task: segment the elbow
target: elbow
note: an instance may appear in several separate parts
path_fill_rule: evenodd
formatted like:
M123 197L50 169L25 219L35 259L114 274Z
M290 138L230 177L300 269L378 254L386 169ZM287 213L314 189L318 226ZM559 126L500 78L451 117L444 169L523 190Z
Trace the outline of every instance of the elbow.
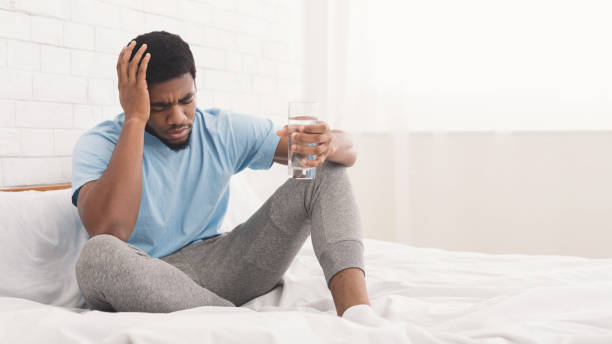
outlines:
M357 152L352 135L351 135L347 133L349 139L350 145L348 149L348 153L347 166L351 167L356 163L357 159Z
M338 163L346 167L352 167L355 163L357 158L357 154L355 150L351 147L350 149L343 151L341 155L339 154L327 160Z
M85 208L79 208L81 221L89 235L92 237L103 234L112 235L125 242L127 242L133 231L135 222L121 220L118 216L107 215L110 213L106 210L90 214L85 212Z
M357 151L353 148L355 147L351 147L351 148L349 151L348 158L346 164L347 167L351 167L356 163L357 159Z
M91 238L97 235L107 234L108 235L112 235L125 242L127 242L130 236L132 231L128 230L126 226L110 225L103 225L89 228L87 226L86 228Z

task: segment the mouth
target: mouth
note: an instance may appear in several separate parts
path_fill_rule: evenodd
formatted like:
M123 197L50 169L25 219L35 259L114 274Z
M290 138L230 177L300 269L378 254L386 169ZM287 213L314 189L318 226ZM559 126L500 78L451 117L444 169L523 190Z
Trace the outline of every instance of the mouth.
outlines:
M189 126L179 130L175 130L167 131L165 136L171 140L178 140L183 138L186 137L190 130Z

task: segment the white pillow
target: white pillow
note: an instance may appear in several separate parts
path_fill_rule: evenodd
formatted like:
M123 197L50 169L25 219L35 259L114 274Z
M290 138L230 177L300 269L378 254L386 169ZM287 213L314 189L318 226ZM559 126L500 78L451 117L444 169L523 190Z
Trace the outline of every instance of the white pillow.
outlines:
M80 249L87 239L87 234L81 223L76 209L70 202L70 189L41 192L35 191L13 192L0 192L0 296L20 297L47 304L69 307L80 307L84 304L75 279L74 268Z
M78 308L84 306L84 301L77 285L74 268L81 249L88 236L81 222L76 208L71 204L71 189L41 192L35 191L13 192L0 192L0 296L17 297L53 305ZM220 231L225 232L230 231L250 217L259 208L259 201L242 173L241 173L232 177L230 185L230 200L228 210Z

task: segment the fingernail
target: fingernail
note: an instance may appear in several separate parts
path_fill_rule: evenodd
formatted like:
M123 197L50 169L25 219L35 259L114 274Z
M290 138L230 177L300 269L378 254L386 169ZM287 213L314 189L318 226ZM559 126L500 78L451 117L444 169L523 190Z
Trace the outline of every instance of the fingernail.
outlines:
M295 133L294 134L293 132L292 137L294 140L297 136L297 134Z
M296 149L296 145L292 145L291 148L294 152Z

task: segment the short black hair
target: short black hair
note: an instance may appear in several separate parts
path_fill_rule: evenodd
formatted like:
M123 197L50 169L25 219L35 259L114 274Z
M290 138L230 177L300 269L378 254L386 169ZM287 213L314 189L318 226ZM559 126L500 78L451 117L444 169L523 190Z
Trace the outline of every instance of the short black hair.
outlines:
M154 31L140 35L135 38L136 44L131 53L130 62L143 43L147 43L147 48L143 56L148 52L151 56L147 67L146 80L148 85L164 82L174 78L182 76L186 73L190 73L195 81L196 72L194 59L188 44L178 35L163 31Z

